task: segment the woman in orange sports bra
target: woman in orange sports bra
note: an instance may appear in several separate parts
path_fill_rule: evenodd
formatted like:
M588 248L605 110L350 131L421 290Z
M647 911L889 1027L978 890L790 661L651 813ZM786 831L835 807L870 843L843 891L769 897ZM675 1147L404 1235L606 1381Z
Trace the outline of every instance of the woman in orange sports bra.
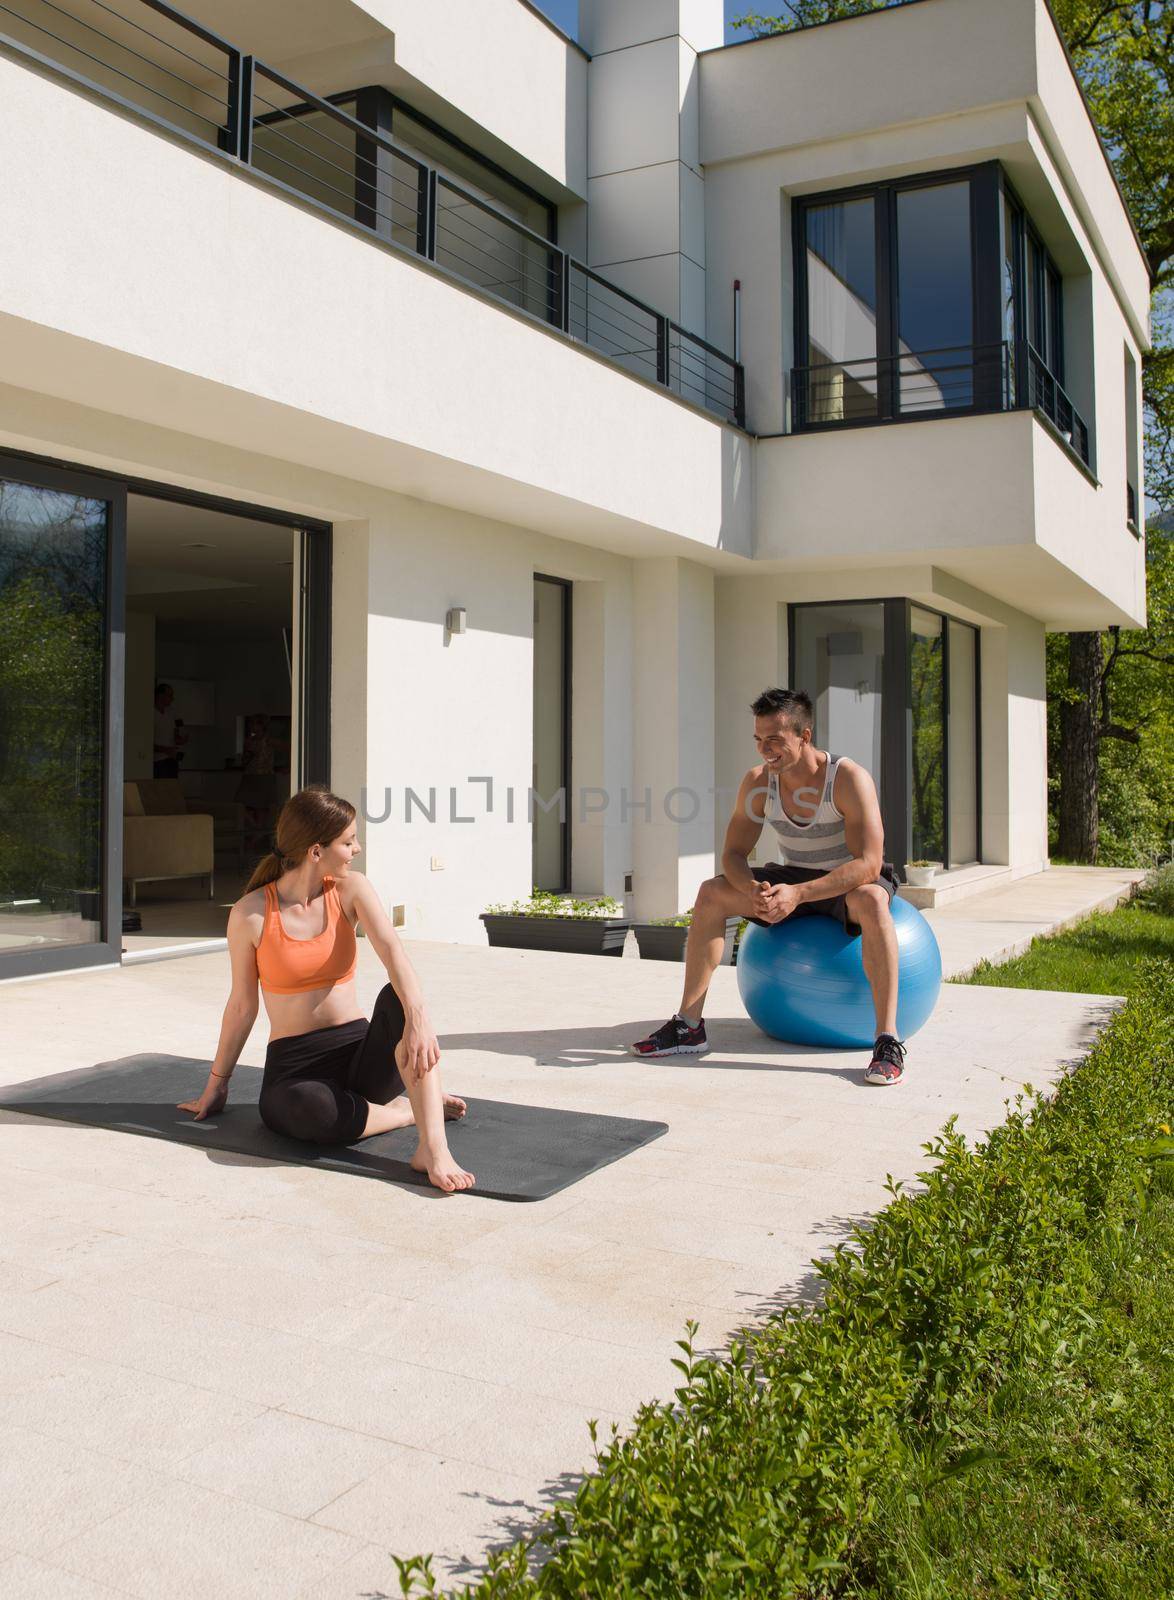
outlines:
M464 1101L443 1094L437 1069L439 1049L414 970L371 884L350 866L359 849L353 805L316 785L297 792L283 807L276 825L276 850L261 861L228 919L232 985L208 1082L199 1098L180 1105L200 1120L221 1110L228 1099L228 1080L257 1017L259 983L271 1027L259 1104L261 1119L276 1132L317 1144L342 1144L415 1123L419 1140L410 1164L446 1193L470 1188L476 1180L455 1162L447 1145L444 1121L465 1115ZM356 995L356 921L360 921L390 980L377 997L370 1022L361 1014Z

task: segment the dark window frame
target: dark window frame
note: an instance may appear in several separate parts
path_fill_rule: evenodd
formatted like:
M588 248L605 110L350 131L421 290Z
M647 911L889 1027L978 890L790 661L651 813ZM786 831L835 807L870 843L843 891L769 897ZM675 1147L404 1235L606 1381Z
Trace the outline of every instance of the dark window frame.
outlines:
M1000 166L1000 187L1013 216L1016 332L1019 342L1030 344L1061 387L1065 384L1064 342L1065 338L1063 275L1010 180ZM1043 332L1043 348L1032 340L1032 323ZM1031 318L1027 315L1029 299L1033 310ZM1034 252L1034 261L1028 248L1029 242Z
M562 707L563 741L561 772L561 784L565 798L561 843L561 885L552 892L568 894L572 892L572 788L573 620L573 581L536 570L532 574L532 584L546 583L562 590Z
M950 623L970 628L974 633L975 846L977 863L983 861L982 706L981 626L908 597L864 596L851 599L792 602L787 604L788 684L796 688L797 652L797 613L823 607L878 605L883 606L884 656L881 677L881 773L872 775L880 798L886 857L903 877L912 851L911 778L912 736L911 614L913 607L942 619L943 731L943 870L950 870L949 740L950 710Z
M900 411L896 404L897 262L897 196L902 192L966 181L970 187L970 228L972 297L972 344L975 350L1002 343L1000 292L1002 237L998 210L1003 169L996 160L796 196L791 206L794 301L793 332L796 369L808 369L807 212L817 207L870 197L875 203L877 312L878 415L821 422L792 420L792 431L812 432L879 426L989 413L1004 406L981 402L934 411Z

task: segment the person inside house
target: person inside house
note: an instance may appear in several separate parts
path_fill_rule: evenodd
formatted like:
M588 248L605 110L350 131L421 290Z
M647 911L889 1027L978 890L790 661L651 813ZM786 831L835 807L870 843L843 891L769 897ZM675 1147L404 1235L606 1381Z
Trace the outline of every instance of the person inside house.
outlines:
M871 1085L894 1085L903 1078L905 1048L897 1035L898 949L890 907L898 882L893 866L883 860L883 826L873 777L855 761L817 749L812 742L813 706L807 693L771 687L753 701L754 739L761 760L745 773L725 835L721 875L703 882L694 906L686 950L684 986L679 1010L661 1027L631 1047L641 1057L704 1054L708 1049L703 1010L711 977L722 956L727 918L738 916L768 927L792 916L825 915L837 919L849 934L861 936L863 965L871 987L876 1013L876 1043L864 1077ZM751 867L748 859L767 823L776 831L785 862Z
M173 686L164 682L158 682L155 687L154 704L154 753L153 770L155 778L173 778L178 776L180 753L180 747L188 741L182 724L170 710L174 697Z
M457 1163L449 1150L445 1124L466 1114L464 1100L442 1092L438 1065L440 1052L417 977L373 886L352 864L359 852L354 805L318 785L293 794L278 814L274 851L262 859L229 916L227 936L231 968L231 992L223 1014L218 1046L202 1094L178 1106L201 1120L221 1112L227 1102L229 1080L258 1014L258 986L271 1027L258 1110L272 1131L315 1145L341 1145L414 1124L418 1141L410 1165L446 1194L471 1188L476 1178ZM367 1020L356 996L356 923L360 925L389 976Z

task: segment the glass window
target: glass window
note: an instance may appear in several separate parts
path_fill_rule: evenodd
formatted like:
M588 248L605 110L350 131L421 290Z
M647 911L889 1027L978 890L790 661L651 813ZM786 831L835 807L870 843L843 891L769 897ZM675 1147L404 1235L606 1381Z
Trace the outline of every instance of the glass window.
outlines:
M899 397L901 411L941 410L973 404L974 305L969 181L902 190L897 196L897 318Z
M807 363L818 370L811 374L807 420L820 423L877 415L878 302L877 295L875 201L868 197L812 207L805 211L806 249Z
M15 481L0 480L0 952L98 942L102 890L102 802L108 503Z
M1014 400L1016 377L1016 349L1019 336L1019 315L1017 301L1017 288L1019 277L1018 256L1021 233L1021 217L1005 194L1003 204L1003 232L1001 257L1002 277L1001 281L1002 331L1007 350L1009 390L1008 399Z
M815 709L814 738L819 747L856 760L869 771L880 790L882 774L881 757L882 672L884 657L884 604L880 601L854 604L803 606L795 610L795 685L810 693Z
M977 728L977 629L951 619L948 623L949 702L948 735L949 866L974 863L978 858Z
M943 621L940 616L913 606L911 613L909 652L912 735L910 776L911 860L928 860L940 863L945 861L945 816L944 805L945 723Z

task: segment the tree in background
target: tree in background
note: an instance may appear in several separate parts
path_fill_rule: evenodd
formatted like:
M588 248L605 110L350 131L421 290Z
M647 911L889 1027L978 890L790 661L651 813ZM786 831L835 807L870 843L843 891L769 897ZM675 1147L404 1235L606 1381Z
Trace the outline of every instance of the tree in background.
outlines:
M1166 853L1172 832L1168 797L1171 792L1170 718L1163 708L1170 692L1174 642L1170 611L1170 532L1165 516L1150 524L1147 576L1150 587L1148 629L1060 634L1048 638L1051 796L1057 819L1056 853L1071 860L1131 862ZM1052 0L1052 9L1139 234L1152 277L1153 352L1142 359L1147 499L1167 515L1174 506L1174 35L1174 0ZM786 0L781 15L747 14L734 22L762 37L919 0Z

